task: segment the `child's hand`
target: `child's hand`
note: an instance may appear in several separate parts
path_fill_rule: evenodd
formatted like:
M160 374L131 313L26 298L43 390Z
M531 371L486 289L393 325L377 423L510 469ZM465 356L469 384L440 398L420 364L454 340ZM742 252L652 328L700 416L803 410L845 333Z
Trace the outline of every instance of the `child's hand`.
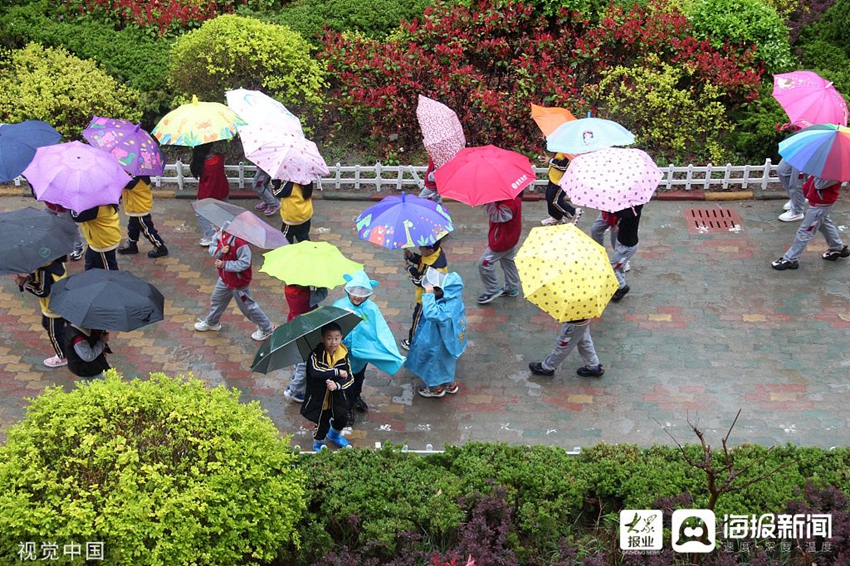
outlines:
M214 264L216 268L222 268L224 263L222 260L218 259L216 260L215 260Z
M230 248L230 246L228 245L226 245L221 248L221 253L224 254L228 253Z
M413 254L412 253L409 249L405 248L404 250L403 248L403 252L405 259L409 259L411 258Z
M345 370L339 370L339 373L340 377L344 378L348 378L349 376L348 372Z
M20 287L24 285L27 281L28 280L28 276L19 274L14 276L16 284Z
M337 390L338 388L338 384L334 381L330 379L326 380L326 386L328 390L333 391Z
M430 285L426 285L422 288L424 288L424 292L427 293L433 294L434 292L434 287Z

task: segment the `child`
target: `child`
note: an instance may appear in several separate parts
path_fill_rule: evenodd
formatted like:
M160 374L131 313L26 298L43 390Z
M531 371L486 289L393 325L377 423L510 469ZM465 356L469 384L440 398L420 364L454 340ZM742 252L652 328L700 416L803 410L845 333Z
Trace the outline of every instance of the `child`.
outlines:
M516 297L519 293L519 275L514 260L518 251L520 234L522 229L522 194L511 200L505 200L484 205L489 219L488 245L478 263L479 272L484 286L484 293L479 296L477 300L478 304L487 304L503 294L509 297ZM495 265L498 261L501 265L505 278L505 286L499 286L495 273Z
M404 249L405 267L409 277L415 287L415 303L410 331L407 339L401 341L401 347L408 351L417 325L422 307L422 300L423 288L421 282L426 268L430 267L444 273L448 273L446 256L441 248L441 241L437 240L434 244L419 246L419 254L412 253L409 249Z
M796 237L792 245L783 256L771 264L773 268L777 270L798 269L799 265L798 260L814 235L815 231L819 231L824 235L829 249L821 255L824 260L835 261L840 258L850 257L850 249L844 244L836 227L829 217L829 215L839 196L841 182L809 176L803 184L803 192L809 204L803 221L797 232Z
M66 258L62 256L36 270L28 275L16 275L16 282L22 292L26 290L39 298L42 314L42 325L47 332L51 344L56 355L43 361L44 365L51 368L63 367L68 363L63 350L65 321L61 316L53 312L50 308L50 296L53 283L65 278L67 274L64 263Z
M611 264L619 283L619 287L610 300L618 303L630 290L624 274L630 270L629 261L637 251L639 243L638 231L643 204L612 213L603 211L591 227L591 237L602 246L605 231L610 228L611 232L610 237L614 253L611 259Z
M432 159L429 158L428 165L425 174L425 178L423 184L423 188L419 195L420 198L431 200L439 204L442 204L442 199L438 192L435 177L436 167Z
M149 176L136 176L126 185L122 193L125 214L129 217L128 228L128 240L125 246L117 250L120 255L138 254L137 243L141 232L147 239L155 247L146 254L151 258L156 258L168 255L168 250L153 223L151 213L153 202L153 193L151 189Z
M322 300L328 296L328 288L307 287L288 283L285 287L285 296L289 309L287 322L300 315L314 310ZM303 403L305 394L306 362L301 362L296 364L291 382L284 392L284 396L287 401L295 403Z
M272 181L270 175L260 168L258 166L252 181L252 187L254 191L261 200L255 207L258 212L262 212L266 216L272 216L278 211L281 205L279 201L275 198L272 188ZM275 188L279 188L280 182L275 180Z
M257 330L250 337L257 341L264 341L273 333L274 326L258 304L251 296L249 288L252 277L252 254L247 242L225 232L226 225L221 230L215 233L208 252L216 259L214 265L218 270L219 276L210 300L210 311L205 319L197 322L194 326L195 330L202 332L209 331L217 331L221 329L220 319L231 300L235 297L238 308L250 321L258 325Z
M569 164L569 159L566 154L558 152L549 160L548 181L545 195L549 217L541 221L541 225L548 226L570 221L577 223L582 213L582 209L574 207L566 200L565 193L559 183Z
M429 269L422 306L422 318L416 330L406 364L409 370L423 380L425 386L417 390L420 396L438 398L447 394L456 394L459 388L455 380L457 360L464 351L468 340L466 325L465 310L462 298L463 282L457 273L452 272L444 275Z
M788 222L803 220L806 201L805 197L801 188L801 180L803 176L799 171L788 163L782 158L777 166L777 172L781 184L790 198L783 207L786 210L777 218L781 221Z
M301 241L310 240L309 234L313 210L312 201L313 183L302 185L288 181L273 191L274 195L280 199L280 213L282 221L281 230L289 243L296 243Z
M319 451L325 448L325 437L341 448L351 445L340 433L346 425L348 406L345 390L354 383L346 348L342 343L341 327L332 321L321 328L322 341L312 352L307 363L306 399L301 408L301 413L304 417L317 425L314 431L313 450Z
M118 270L116 251L121 242L120 219L117 205L102 205L78 213L71 211L71 218L79 224L88 245L85 255L85 270L95 269Z
M74 239L74 248L73 252L69 254L70 259L75 262L81 260L84 254L83 237L80 226L76 224L76 233ZM44 201L46 212L55 216L64 217L72 221L71 211L65 208L60 205Z
M229 182L226 176L224 165L224 156L220 153L212 151L215 145L211 142L194 147L190 164L190 171L193 176L199 179L197 199L213 198L219 200L226 201L229 195ZM196 214L203 235L198 244L204 247L209 247L216 230L213 224L201 216Z
M595 350L590 333L590 319L583 319L564 323L558 336L553 350L546 359L541 362L534 362L529 364L529 368L533 374L554 377L555 370L572 351L577 347L580 355L585 365L575 371L579 375L585 377L601 377L604 373L604 368L600 363Z
M351 408L364 413L368 410L368 406L361 396L367 366L370 362L378 369L390 375L396 374L406 360L400 354L392 333L378 306L370 298L373 293L373 288L378 286L378 281L370 280L363 269L351 274L344 275L346 282L345 288L346 296L336 301L333 306L347 310L359 315L363 320L348 333L343 342L349 352L351 366L354 373L354 383L348 391L349 409L348 425L354 426L354 414Z
M81 378L88 379L103 378L103 372L110 368L105 356L106 353L112 353L108 343L110 337L108 331L87 329L68 323L66 327L64 349L67 356L68 368L73 374Z

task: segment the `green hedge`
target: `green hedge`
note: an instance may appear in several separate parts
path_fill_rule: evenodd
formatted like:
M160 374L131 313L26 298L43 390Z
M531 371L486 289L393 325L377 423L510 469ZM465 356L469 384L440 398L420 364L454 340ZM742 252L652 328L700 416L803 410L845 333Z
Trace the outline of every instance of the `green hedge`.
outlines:
M805 68L814 70L827 79L833 81L837 90L844 95L845 100L850 100L850 24L850 0L837 0L823 15L820 20L803 29L796 45L801 55L801 61Z

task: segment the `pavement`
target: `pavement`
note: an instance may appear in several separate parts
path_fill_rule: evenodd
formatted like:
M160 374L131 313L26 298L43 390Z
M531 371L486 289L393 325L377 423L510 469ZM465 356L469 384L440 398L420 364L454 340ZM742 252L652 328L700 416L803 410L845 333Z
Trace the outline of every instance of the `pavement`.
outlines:
M463 276L470 341L458 365L459 394L439 399L423 399L414 393L420 382L404 369L394 377L368 369L363 396L371 408L346 435L355 446L373 446L377 442L407 443L412 450L476 441L558 445L569 449L598 443L671 444L669 433L682 442L696 442L687 422L697 422L716 446L741 408L741 415L732 435L732 443L791 444L827 447L846 444L850 410L850 260L823 261L824 239L816 235L795 271L776 272L768 265L791 244L798 224L777 221L783 200L724 202L654 201L643 209L640 248L627 275L632 292L592 323L592 336L606 372L602 378L579 378L574 370L582 364L576 351L551 378L530 375L526 364L543 359L553 346L559 324L520 296L478 306L474 299L482 291L475 263L486 245L487 224L483 211L458 203L448 204L457 228L445 247L450 266ZM282 396L292 370L252 375L249 366L258 345L248 336L255 328L231 305L220 332L195 333L192 323L205 315L216 275L212 260L198 244L199 232L187 200L157 199L153 218L171 253L155 261L146 257L147 241L138 256L119 256L119 266L155 283L166 297L166 319L150 327L112 337L110 362L128 378L161 371L173 375L192 374L212 385L239 389L243 402L258 401L283 434L292 434L292 444L310 448L310 426ZM41 325L37 300L4 277L0 289L0 434L23 416L28 399L52 384L72 389L75 381L66 368L47 369L41 361L53 354ZM402 271L402 254L357 240L353 220L370 202L316 200L312 237L333 243L382 283L374 296L398 339L407 335L414 291ZM740 228L717 233L690 233L683 213L690 208L732 209L743 219ZM275 323L283 323L287 311L281 283L258 271L263 259L255 252L253 294ZM850 244L850 199L842 198L832 216ZM544 202L524 203L524 234L546 216ZM0 211L34 204L30 198L0 197ZM579 226L588 229L596 214L587 210ZM332 291L327 304L343 295L340 287ZM82 271L81 262L69 264L72 272ZM254 201L235 201L248 208Z

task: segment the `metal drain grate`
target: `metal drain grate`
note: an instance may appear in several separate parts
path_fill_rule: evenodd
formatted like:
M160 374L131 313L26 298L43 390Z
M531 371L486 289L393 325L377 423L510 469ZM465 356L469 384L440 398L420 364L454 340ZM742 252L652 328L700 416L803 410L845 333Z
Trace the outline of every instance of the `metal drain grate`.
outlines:
M738 213L731 209L712 208L708 209L689 209L684 212L690 234L722 233L737 232L742 229L742 220Z

